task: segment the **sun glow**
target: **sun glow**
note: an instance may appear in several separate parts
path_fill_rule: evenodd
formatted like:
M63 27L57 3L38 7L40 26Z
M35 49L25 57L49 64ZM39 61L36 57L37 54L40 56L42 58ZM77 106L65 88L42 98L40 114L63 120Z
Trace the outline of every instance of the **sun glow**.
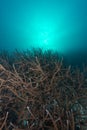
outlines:
M44 20L43 21L39 21L35 22L34 28L35 32L34 30L35 34L34 36L33 34L33 36L35 40L33 40L37 43L35 44L38 44L39 47L46 48L51 48L52 45L53 47L52 43L53 45L55 30L55 24L49 20L45 20L47 21Z

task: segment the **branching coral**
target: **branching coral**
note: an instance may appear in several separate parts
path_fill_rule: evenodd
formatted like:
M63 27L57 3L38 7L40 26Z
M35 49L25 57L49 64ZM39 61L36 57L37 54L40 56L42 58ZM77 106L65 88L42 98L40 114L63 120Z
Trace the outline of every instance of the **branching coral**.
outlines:
M63 59L59 60L59 58L57 54L56 53L46 52L43 53L41 50L37 51L24 53L16 52L14 55L14 61L8 68L8 61L5 62L5 58L3 63L1 59L0 70L0 130L34 130L75 130L77 125L81 128L81 124L86 124L87 120L85 114L86 116L86 112L87 86L86 68L82 72L78 69L74 69L73 70L71 66L67 67L64 67L63 63ZM7 63L7 64L4 65L4 63Z

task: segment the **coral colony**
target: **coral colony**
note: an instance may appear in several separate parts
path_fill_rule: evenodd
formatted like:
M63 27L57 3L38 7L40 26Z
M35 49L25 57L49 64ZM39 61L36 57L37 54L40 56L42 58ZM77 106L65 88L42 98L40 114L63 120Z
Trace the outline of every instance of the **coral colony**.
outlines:
M15 51L11 56L10 54L6 52L2 52L0 55L0 130L87 130L86 128L87 122L87 106L86 108L87 102L87 67L84 66L82 71L78 68L74 68L70 66L65 65L65 62L63 58L59 56L60 55L56 52L48 51L43 52L41 49L35 50L23 52Z

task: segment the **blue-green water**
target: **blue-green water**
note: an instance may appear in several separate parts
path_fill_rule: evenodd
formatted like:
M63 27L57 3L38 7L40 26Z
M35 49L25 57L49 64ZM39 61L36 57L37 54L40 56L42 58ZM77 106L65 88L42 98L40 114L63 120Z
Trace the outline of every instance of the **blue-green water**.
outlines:
M22 50L26 49L30 49L33 47L37 48L40 47L44 49L50 49L57 50L62 53L67 54L77 52L85 52L86 54L87 46L87 1L85 0L0 0L0 49L6 49L10 51L14 50L15 48L18 49Z

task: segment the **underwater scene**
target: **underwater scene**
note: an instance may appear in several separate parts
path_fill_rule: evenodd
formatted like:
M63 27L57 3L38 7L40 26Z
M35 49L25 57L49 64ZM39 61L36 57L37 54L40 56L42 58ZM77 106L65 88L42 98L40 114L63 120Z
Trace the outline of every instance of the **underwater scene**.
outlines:
M0 130L87 130L87 1L85 0L0 0Z

